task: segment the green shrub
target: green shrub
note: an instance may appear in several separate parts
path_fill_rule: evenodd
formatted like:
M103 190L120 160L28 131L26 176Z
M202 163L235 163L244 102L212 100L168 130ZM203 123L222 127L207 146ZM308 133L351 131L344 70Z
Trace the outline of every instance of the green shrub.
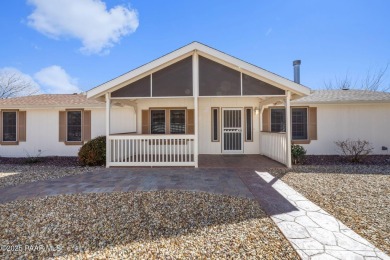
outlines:
M89 141L82 146L79 151L78 155L80 164L86 166L84 165L93 166L98 166L105 165L106 161L106 137L104 136L99 136Z
M298 164L303 163L306 153L306 151L303 146L292 144L291 147L291 155L292 163L294 164Z

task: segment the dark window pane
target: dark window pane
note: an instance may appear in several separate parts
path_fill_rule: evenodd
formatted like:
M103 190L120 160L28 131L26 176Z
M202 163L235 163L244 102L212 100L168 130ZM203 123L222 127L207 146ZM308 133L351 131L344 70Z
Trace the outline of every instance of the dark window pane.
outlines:
M79 141L83 140L81 138L82 133L81 128L82 130L81 121L82 121L81 116L81 111L68 111L67 114L67 141Z
M17 135L16 131L17 129L17 125L16 112L3 112L3 141L16 141Z
M305 108L292 108L292 139L297 140L307 139L307 109Z
M212 132L213 139L211 140L215 141L218 141L218 125L219 121L218 116L218 110L219 109L215 108L213 110L212 118L213 116L212 120L213 124L213 134Z
M151 110L151 134L165 134L165 110Z
M246 140L248 141L252 141L252 109L246 109Z
M185 110L170 110L170 133L173 134L185 134Z
M285 126L286 124L285 109L283 108L279 109L271 109L271 132L285 132L286 130Z

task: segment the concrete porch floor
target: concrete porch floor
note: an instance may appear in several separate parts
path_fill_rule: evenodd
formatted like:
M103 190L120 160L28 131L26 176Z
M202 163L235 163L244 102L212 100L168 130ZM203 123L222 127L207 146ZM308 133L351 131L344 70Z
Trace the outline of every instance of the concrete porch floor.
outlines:
M239 154L219 155L199 154L199 168L246 168L253 169L257 171L263 171L268 168L281 167L286 167L286 166L265 156L261 155L253 154L254 155L248 154Z

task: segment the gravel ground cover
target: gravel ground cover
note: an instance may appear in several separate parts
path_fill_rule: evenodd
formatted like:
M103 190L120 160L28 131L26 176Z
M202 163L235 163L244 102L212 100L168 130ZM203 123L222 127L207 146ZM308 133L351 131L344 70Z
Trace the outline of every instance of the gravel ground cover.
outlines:
M75 258L114 259L142 259L208 258L217 258L298 259L299 257L271 220L255 201L249 199L198 192L174 191L155 191L151 192L139 192L95 194L80 194L64 195L27 200L16 201L0 205L0 245L21 245L21 251L9 252L3 249L0 255L2 259L21 258L53 257L61 259Z
M30 165L41 165L48 166L48 165L60 167L79 166L79 164L78 157L64 156L48 156L46 157L21 157L17 158L11 157L0 157L0 165L5 164Z
M296 190L334 216L363 237L371 242L386 253L390 255L390 166L371 166L353 165L347 166L298 166L289 171L282 169L274 169L270 171Z
M61 166L36 164L29 165L19 164L0 164L0 189L9 186L14 186L26 183L59 178L61 177L80 174L86 173L92 171L96 169L96 167L65 166Z
M340 155L306 155L305 157L304 164L309 165L357 165L353 163L352 163L348 157ZM368 155L363 157L361 162L358 164L363 165L390 165L390 155Z

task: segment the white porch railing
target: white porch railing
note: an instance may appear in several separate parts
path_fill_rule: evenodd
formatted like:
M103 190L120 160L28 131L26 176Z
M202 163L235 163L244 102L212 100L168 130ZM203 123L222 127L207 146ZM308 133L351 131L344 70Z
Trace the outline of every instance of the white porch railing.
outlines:
M287 163L287 138L286 133L278 133L264 132L260 132L260 152L261 154L271 158L281 163L286 165Z
M194 145L195 135L114 135L108 137L109 147L109 157L108 166L195 166Z

